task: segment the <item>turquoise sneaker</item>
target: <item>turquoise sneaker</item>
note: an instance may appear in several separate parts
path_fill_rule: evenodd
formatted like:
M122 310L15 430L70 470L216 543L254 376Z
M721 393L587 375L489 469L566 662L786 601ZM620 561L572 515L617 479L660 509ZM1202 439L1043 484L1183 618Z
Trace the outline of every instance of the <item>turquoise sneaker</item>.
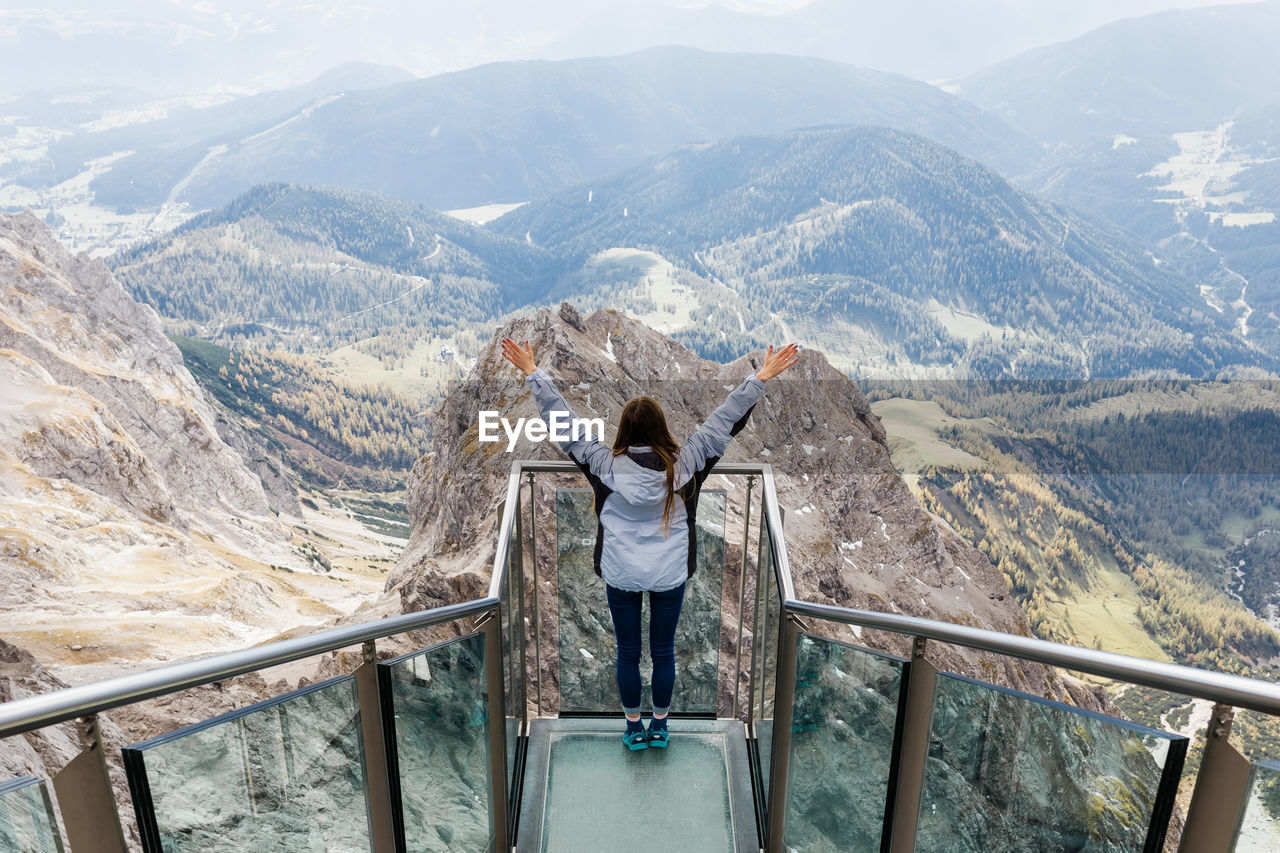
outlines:
M647 733L648 742L648 746L656 748L664 748L668 747L669 735L668 729L665 725L659 728L650 727Z
M648 737L644 729L632 732L625 732L622 737L624 745L631 751L647 749L649 745Z

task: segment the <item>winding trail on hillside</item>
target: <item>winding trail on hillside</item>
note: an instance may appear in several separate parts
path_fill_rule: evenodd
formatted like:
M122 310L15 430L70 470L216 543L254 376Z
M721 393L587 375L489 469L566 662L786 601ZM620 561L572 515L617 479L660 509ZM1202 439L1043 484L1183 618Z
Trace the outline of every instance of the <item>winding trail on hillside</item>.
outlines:
M739 295L738 291L734 288L728 285L712 272L710 268L702 258L699 252L694 251L693 256L694 260L701 266L707 279L714 283L719 285L736 296Z
M210 146L204 157L193 166L171 189L148 228L153 231L163 230L163 221L177 209L179 197L199 174L203 171L214 161L230 150L230 143ZM308 117L316 110L343 97L343 93L337 93L320 99L304 107L293 115L264 130L240 140L238 145L246 145L273 133L296 121Z
M390 299L372 306L350 313L339 318L338 322L342 322L349 319L381 308L399 301L432 283L430 279L423 279L418 285Z
M436 234L436 244L432 252L428 255L421 258L420 261L428 261L440 254L443 241L439 234Z

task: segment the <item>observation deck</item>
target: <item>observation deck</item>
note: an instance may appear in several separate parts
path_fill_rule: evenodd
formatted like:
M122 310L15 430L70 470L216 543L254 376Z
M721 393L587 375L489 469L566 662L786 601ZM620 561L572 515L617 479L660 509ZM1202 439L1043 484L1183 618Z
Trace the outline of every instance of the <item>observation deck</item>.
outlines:
M0 704L0 738L78 719L85 749L49 782L29 777L0 782L0 851L104 852L126 851L120 811L132 812L147 853L203 851L785 851L1162 851L1168 835L1190 739L941 670L933 650L954 646L1209 700L1214 706L1181 836L1184 853L1259 850L1239 830L1273 820L1259 808L1258 791L1280 781L1280 764L1245 760L1228 741L1235 708L1280 715L1280 684L954 624L804 601L795 592L771 468L760 463L719 463L714 473L746 479L742 506L729 506L729 492L703 489L697 514L699 566L688 589L677 639L677 680L669 749L624 750L613 673L613 635L601 583L590 568L595 524L589 489L564 486L578 469L569 462L515 461L502 500L492 575L485 595L475 600L248 648ZM352 648L361 650L354 671L128 746L119 757L129 780L128 803L114 796L96 714L269 667ZM853 642L863 629L909 637L909 657L884 654ZM382 659L377 644L393 638L410 653ZM730 511L741 516L741 543L725 541ZM540 540L535 524L555 524Z

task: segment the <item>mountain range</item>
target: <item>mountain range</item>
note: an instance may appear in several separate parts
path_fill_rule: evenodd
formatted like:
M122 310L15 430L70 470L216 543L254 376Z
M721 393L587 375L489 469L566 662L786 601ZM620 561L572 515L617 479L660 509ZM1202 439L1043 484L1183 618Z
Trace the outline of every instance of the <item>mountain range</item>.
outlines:
M894 350L916 364L970 365L977 374L1009 372L1113 376L1148 370L1174 370L1201 376L1235 367L1270 366L1274 357L1232 336L1230 324L1205 307L1193 283L1153 262L1138 243L1117 237L1091 221L1017 188L986 167L922 138L878 128L842 128L750 137L682 149L622 172L520 207L491 224L496 232L526 239L578 260L620 245L653 250L734 291L736 298L697 313L715 328L733 328L745 313L756 329L775 316L842 359L869 334L875 336L882 354Z
M1274 46L1280 39L1280 1L1262 2L1177 10L1113 22L1070 40L1027 51L958 81L956 91L969 101L1000 114L1047 145L1077 144L1101 136L1109 142L1118 133L1137 137L1210 127L1220 122L1276 103L1280 89L1280 64L1275 62Z
M993 0L930 0L907 7L836 0L713 0L697 4L676 0L550 0L533 7L510 0L480 0L455 7L373 6L339 0L326 4L323 15L306 6L263 5L241 0L181 5L152 2L93 8L62 4L10 8L0 14L0 33L11 33L0 56L0 78L13 93L94 85L141 89L162 97L217 88L261 90L291 86L336 63L358 60L403 66L420 77L501 59L551 59L621 53L671 42L675 34L685 44L711 50L802 54L867 65L928 80L958 77L1030 47L1072 37L1100 23L1161 8L1161 0L1084 0L1061 7Z
M268 181L331 185L384 192L442 209L523 201L614 170L682 144L821 124L876 123L925 134L1013 174L1028 170L1035 161L1039 147L999 119L935 87L905 77L824 60L765 54L719 54L666 46L618 57L502 63L369 89L356 89L349 72L300 89L260 96L166 119L57 139L45 157L13 163L1 177L25 186L52 186L98 163L91 184L97 204L127 210L186 202L198 210L224 203L255 184Z

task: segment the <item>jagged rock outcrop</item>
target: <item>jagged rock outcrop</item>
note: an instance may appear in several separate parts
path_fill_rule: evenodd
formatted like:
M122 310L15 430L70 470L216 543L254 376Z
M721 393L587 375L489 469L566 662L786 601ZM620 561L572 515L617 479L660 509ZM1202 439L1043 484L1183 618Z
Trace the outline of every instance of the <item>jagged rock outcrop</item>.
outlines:
M780 505L785 509L787 545L798 593L811 600L918 615L1029 635L1025 615L1009 595L1003 577L980 552L969 546L921 507L892 465L882 425L859 389L816 351L803 351L798 364L768 385L747 426L730 447L726 460L764 460L773 465ZM411 540L388 582L409 611L481 594L491 570L497 520L494 512L513 458L563 459L555 446L521 440L509 454L505 442L478 442L478 411L491 408L511 419L538 415L521 375L502 359L498 343L503 336L530 342L539 360L580 416L603 416L609 442L621 407L630 397L647 392L661 401L676 439L687 437L738 381L755 371L763 354L756 352L724 365L704 360L672 340L616 312L599 310L585 317L566 304L558 314L542 308L531 318L513 319L497 332L465 383L449 395L433 419L434 451L417 464L410 479ZM940 664L962 672L1061 697L1067 686L1038 666L1009 664L957 648L937 649ZM742 478L713 478L707 485L729 490L728 565L733 572L741 555ZM909 651L905 639L885 634L861 642L901 653ZM554 502L541 500L537 527L545 536L554 530ZM542 556L556 553L553 539L537 543Z
M4 283L0 347L15 351L45 369L54 382L92 398L116 420L115 432L125 435L156 468L160 481L177 486L180 511L168 519L187 525L218 511L251 518L267 515L268 507L260 480L248 472L239 455L218 438L213 410L186 368L176 347L166 337L157 313L135 301L124 291L101 261L65 253L47 227L30 213L0 218L0 280ZM24 460L41 462L48 476L56 476L58 451L42 453L39 442L30 442ZM105 490L106 497L129 499L122 491ZM156 499L174 501L166 488ZM82 457L69 453L71 463L79 463Z
M152 310L133 301L99 261L65 252L45 225L30 214L0 214L0 614L0 702L45 693L85 679L117 674L123 668L244 646L339 614L319 603L284 570L309 572L309 561L295 550L290 529L274 517L261 479L220 435L217 410L196 383ZM121 708L98 717L125 831L137 842L120 755L121 746L290 689L283 681L269 687L257 673ZM29 774L49 779L84 746L76 724L66 723L6 739L0 746L0 778ZM285 483L272 481L276 502L292 496Z
M78 666L93 674L122 663L176 658L232 644L242 645L333 613L306 602L271 566L307 571L307 561L292 548L292 532L273 516L261 480L219 435L215 410L194 380L154 311L132 300L99 260L66 252L43 222L28 214L0 214L0 528L4 531L0 562L0 610L5 616L5 636L72 681Z

